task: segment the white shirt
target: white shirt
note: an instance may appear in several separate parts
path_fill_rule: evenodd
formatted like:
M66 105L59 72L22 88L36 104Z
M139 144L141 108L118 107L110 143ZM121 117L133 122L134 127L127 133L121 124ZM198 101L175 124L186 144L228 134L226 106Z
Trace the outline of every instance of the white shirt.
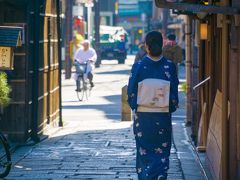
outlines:
M94 61L90 63L89 62L87 69L87 73L92 71L94 69L94 65L97 59L97 55L95 50L92 48L90 48L87 50L85 52L83 48L79 48L74 55L74 60L76 60L80 63L84 63L88 61L89 60Z
M151 60L155 62L157 62L161 60L163 56L161 55L159 59L160 60L153 60L148 54L147 57Z

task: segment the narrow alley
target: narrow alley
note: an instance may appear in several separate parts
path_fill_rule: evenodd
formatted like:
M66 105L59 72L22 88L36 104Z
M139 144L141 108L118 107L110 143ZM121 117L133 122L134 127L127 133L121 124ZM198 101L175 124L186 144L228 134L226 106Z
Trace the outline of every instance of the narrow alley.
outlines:
M13 167L7 179L39 179L104 179L108 180L115 179L137 179L135 171L135 144L132 129L132 122L121 121L121 88L127 84L130 69L133 62L133 56L130 56L125 65L119 65L114 61L104 61L100 68L95 69L95 74L94 78L95 86L88 101L79 102L76 95L74 80L63 80L63 119L64 127L53 131L49 132L49 137L38 144L20 147L13 154ZM173 144L171 152L170 161L169 180L191 179L198 180L204 179L200 168L192 152L186 136L183 124L185 115L184 104L184 94L180 92L180 97L181 101L179 110L173 116L173 123L175 144ZM184 77L184 70L182 65L179 76L182 81Z

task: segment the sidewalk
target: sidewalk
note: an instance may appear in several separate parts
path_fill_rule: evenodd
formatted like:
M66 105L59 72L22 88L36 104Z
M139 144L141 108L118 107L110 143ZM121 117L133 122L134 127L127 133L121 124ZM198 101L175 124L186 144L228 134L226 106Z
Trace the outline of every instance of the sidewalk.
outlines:
M174 113L173 114L173 129L174 143L176 147L179 160L180 160L181 164L182 172L183 170L184 179L189 180L205 180L210 178L205 175L206 173L204 168L203 168L201 163L198 158L198 154L196 153L195 148L191 143L190 134L188 133L191 133L191 128L185 126L186 111L185 108L185 93L180 91L179 94L179 109ZM185 66L179 66L179 72L178 77L179 75L180 84L185 82L186 81L185 76ZM202 158L204 158L203 155Z
M96 69L95 80L95 86L89 101L79 102L74 91L75 87L74 80L63 80L63 115L64 127L49 136L49 138L33 146L27 146L19 148L13 155L13 160L14 166L10 174L7 179L65 179L94 179L99 180L103 179L107 180L118 179L137 179L135 171L135 143L132 128L132 122L121 122L121 89L127 82L129 70L131 66L131 60L128 60L128 64L124 65L108 64ZM179 180L183 179L190 180L203 180L204 178L199 165L190 145L184 125L185 112L184 107L184 94L180 92L180 97L181 101L179 110L173 114L173 129L174 143L171 150L169 176L168 180Z

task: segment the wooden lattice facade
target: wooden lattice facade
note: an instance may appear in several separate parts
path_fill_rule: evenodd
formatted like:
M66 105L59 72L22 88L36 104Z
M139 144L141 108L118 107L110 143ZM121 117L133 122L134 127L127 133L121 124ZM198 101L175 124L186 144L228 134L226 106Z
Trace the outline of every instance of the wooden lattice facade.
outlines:
M4 109L4 113L0 121L0 130L9 135L12 140L20 141L24 141L32 135L36 137L38 135L43 133L45 129L54 125L58 125L60 113L60 103L59 64L59 41L57 19L57 0L0 0L0 26L18 26L23 27L22 38L23 43L21 47L14 48L14 71L7 71L10 85L12 89L10 106Z
M198 51L199 82L210 76L210 81L207 83L197 91L198 99L198 106L194 107L199 111L199 117L192 120L197 121L202 116L204 116L203 121L204 126L202 128L198 126L199 122L195 127L196 131L201 131L205 128L206 134L202 133L200 138L205 139L206 144L202 144L199 141L198 144L206 147L206 160L211 171L214 179L225 179L232 180L239 179L240 167L240 87L240 42L240 23L238 15L233 15L215 14L207 17L207 20L194 20L195 23L206 23L207 25L208 36L206 40L199 40ZM203 111L203 104L206 103L206 115Z

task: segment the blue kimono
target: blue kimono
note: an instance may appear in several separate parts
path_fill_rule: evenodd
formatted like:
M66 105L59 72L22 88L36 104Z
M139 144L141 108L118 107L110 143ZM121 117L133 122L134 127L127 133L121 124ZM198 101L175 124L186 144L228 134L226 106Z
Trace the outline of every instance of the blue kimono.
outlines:
M152 60L150 57L146 56L143 60L134 64L131 71L131 75L129 79L128 88L128 102L131 108L131 109L135 111L135 115L133 128L136 142L137 155L136 160L136 169L138 176L138 180L150 180L167 179L167 172L169 168L169 159L171 146L172 130L171 117L171 113L175 111L178 104L178 85L179 83L176 71L176 68L173 62L163 57L157 61ZM138 88L138 83L144 80L149 78L160 79L170 81L169 108L169 112L138 112L137 110L138 106L137 102Z

